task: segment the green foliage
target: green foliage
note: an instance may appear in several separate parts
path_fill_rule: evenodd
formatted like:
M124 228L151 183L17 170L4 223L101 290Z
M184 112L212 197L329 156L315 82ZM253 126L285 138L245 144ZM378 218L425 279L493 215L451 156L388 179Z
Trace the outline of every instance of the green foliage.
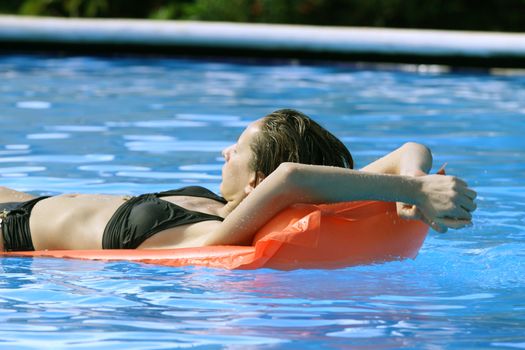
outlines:
M152 19L159 19L163 20L176 19L183 19L189 17L193 10L194 6L194 1L190 0L181 0L177 1L159 1L155 2L155 6L152 6L150 10L144 17L148 17Z
M3 0L5 1L0 1L0 14L14 14L18 13L18 9L20 8L24 1L25 0Z
M307 24L345 26L371 26L448 29L479 30L525 31L525 0L487 0L475 2L471 0L293 0L140 0L136 1L122 0L1 0L0 5L0 13L16 13L26 15L62 16L71 17L103 17L167 19L187 19L213 21Z
M209 21L215 21L248 22L254 21L251 15L251 1L243 0L231 0L227 1L223 0L196 0L187 14L189 19L195 19Z
M80 17L94 17L98 16L108 9L108 0L25 0L19 9L19 13L23 15L42 15L57 16Z

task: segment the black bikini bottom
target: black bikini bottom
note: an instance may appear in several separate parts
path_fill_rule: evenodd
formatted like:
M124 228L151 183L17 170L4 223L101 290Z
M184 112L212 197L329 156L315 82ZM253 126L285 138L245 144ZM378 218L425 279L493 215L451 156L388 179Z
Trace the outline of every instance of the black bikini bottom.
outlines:
M0 223L4 244L4 251L35 251L32 240L29 223L30 215L33 208L39 201L50 197L48 196L42 196L23 202L14 202L0 203Z

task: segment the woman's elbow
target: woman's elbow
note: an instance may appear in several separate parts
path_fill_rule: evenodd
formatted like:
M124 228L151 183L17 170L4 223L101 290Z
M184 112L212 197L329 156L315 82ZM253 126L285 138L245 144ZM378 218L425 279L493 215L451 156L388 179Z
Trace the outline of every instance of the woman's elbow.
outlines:
M285 178L289 178L293 175L298 171L299 165L298 163L288 162L283 162L277 167L276 172L281 176Z
M433 161L433 157L430 148L423 144L415 142L406 142L402 147L406 155L410 155L410 159L419 159L420 165L426 173L428 172L432 166Z
M278 167L275 172L276 180L280 185L282 191L290 192L299 191L300 181L301 170L300 172L301 165L297 163L289 162L282 162Z
M417 150L422 152L427 153L431 155L431 151L429 147L423 144L411 141L403 144L402 148L409 148L407 149Z
M405 152L414 154L415 153L432 161L432 154L431 149L427 146L423 144L415 142L406 142L401 148L405 150Z

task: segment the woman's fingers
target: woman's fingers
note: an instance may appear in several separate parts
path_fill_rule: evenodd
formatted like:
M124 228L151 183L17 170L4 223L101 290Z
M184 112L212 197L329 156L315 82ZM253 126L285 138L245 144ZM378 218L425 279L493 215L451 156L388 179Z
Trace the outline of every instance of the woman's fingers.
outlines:
M471 199L471 198L463 196L465 197L460 198L459 202L460 206L469 211L469 212L473 212L477 207L476 203Z
M409 220L419 219L418 212L417 208L413 205L408 204L404 203L398 202L396 204L397 210L398 217Z
M428 225L434 230L440 233L444 233L448 230L447 226L441 224L430 219L422 212L418 209L417 210L417 211L419 219Z
M448 228L446 225L440 224L434 221L429 221L427 218L423 217L422 217L424 222L428 224L432 229L440 233L446 233L448 229Z
M473 199L464 194L460 192L456 192L454 195L450 195L449 200L448 208L442 211L439 217L448 217L461 219L465 219L472 220L472 213L477 207L477 206Z
M472 219L472 215L470 211L464 208L458 203L454 203L450 209L442 211L441 213L434 215L437 218L453 218L465 220L470 220Z
M418 208L416 206L397 202L397 213L399 217L408 220L420 220L430 226L431 228L440 233L445 233L448 228L444 225L440 224L429 219L425 216L423 212Z
M448 231L448 227L447 226L438 224L434 222L433 221L430 225L432 229L433 229L437 232L442 233L446 233Z
M468 186L467 182L460 178L455 176L450 176L455 184L458 185L462 186L466 188L468 188Z
M456 184L455 189L459 194L463 195L472 200L474 200L477 196L477 195L476 191L475 191L470 188L469 188L467 183L461 179L455 177L454 180Z
M472 225L472 216L471 212L476 209L476 205L473 200L473 199L465 195L456 196L457 199L452 203L452 209L442 211L439 216L435 216L439 213L431 211L427 213L418 208L417 206L399 202L396 204L398 216L404 219L418 219L424 222L437 232L442 233L447 232L448 228L457 229Z
M469 213L463 209L462 211L468 216L468 218L450 217L432 217L427 215L423 212L417 208L418 218L427 224L431 227L436 231L440 233L444 233L449 229L447 228L457 229L473 225L472 224L472 221Z
M458 177L452 176L450 176L453 185L453 189L457 192L466 196L472 199L475 199L477 195L476 191L472 190L468 185L466 181Z
M472 200L474 200L477 196L477 192L469 188L465 188L463 192L463 194Z
M448 214L442 215L454 218L471 220L472 216L471 214L477 207L474 201L477 194L474 190L470 189L465 181L461 179L456 177L452 177L454 195L450 197L453 206Z
M459 213L459 215L455 215L451 216L451 217L459 219L463 219L470 220L472 219L472 213L461 206L460 205L457 209L457 210Z
M433 221L439 225L443 225L450 228L457 229L473 225L471 220L467 220L450 218L437 218Z

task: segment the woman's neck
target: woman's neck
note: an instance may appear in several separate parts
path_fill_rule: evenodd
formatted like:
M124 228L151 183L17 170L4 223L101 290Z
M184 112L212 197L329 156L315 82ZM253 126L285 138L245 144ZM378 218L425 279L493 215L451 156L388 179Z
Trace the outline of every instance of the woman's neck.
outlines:
M247 195L243 193L242 195L227 197L229 198L225 198L227 202L222 208L220 208L218 212L220 216L224 217L225 218L245 199Z

